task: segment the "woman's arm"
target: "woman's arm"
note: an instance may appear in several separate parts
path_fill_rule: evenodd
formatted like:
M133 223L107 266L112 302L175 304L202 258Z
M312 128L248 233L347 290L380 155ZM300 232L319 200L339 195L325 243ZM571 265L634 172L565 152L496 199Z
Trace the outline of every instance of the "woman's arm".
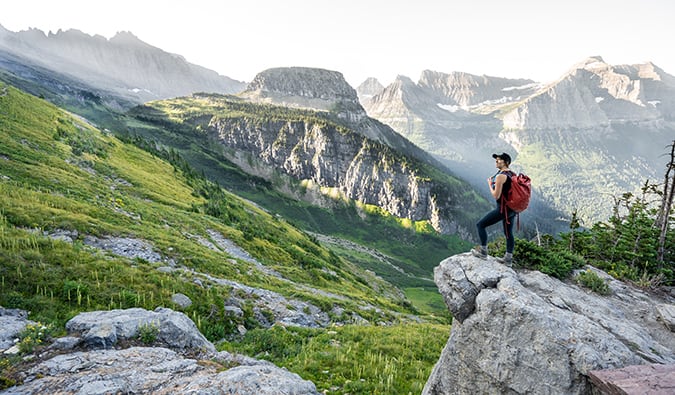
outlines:
M501 195L503 186L506 181L507 177L505 174L498 174L495 178L494 187L493 187L491 178L488 178L488 185L492 195L495 199L499 199Z

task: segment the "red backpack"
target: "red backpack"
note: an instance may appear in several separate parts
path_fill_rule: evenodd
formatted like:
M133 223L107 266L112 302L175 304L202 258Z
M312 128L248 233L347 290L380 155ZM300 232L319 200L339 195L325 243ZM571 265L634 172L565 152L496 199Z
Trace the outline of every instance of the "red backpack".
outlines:
M523 211L528 207L531 195L531 179L526 175L522 173L517 174L509 170L510 174L506 176L511 178L511 185L507 196L502 196L501 201L501 209L500 211L504 213L506 223L508 223L508 215L505 206L517 213L518 219L517 217L518 228L519 230L519 213Z
M517 176L514 172L510 172L511 186L507 197L505 197L504 202L510 209L518 213L522 212L528 207L531 195L531 179L526 175L520 172Z

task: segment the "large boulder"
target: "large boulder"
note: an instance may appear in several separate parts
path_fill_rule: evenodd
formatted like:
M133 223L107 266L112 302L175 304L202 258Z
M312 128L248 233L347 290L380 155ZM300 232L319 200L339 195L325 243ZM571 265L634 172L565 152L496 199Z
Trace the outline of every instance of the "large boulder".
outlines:
M446 259L434 270L436 283L454 317L450 337L423 390L423 394L515 394L522 393L545 394L585 394L591 392L592 385L588 375L590 371L645 364L675 364L675 337L667 312L672 311L673 301L656 297L605 276L612 292L610 296L602 296L571 283L563 282L536 271L521 270L517 272L498 263L492 259L481 260L468 254L461 254Z
M208 361L200 361L182 356L178 353L166 348L133 347L120 350L107 350L103 349L59 355L40 363L28 372L28 376L22 386L12 387L2 393L6 395L30 395L63 393L82 394L137 394L141 393L164 394L225 394L258 395L286 394L291 395L318 395L315 385L311 382L302 379L296 374L262 361L252 365L242 365L221 371L221 365Z
M141 308L133 308L122 310L98 311L80 313L66 323L66 329L71 333L80 333L85 343L93 348L110 348L120 339L135 339L143 329L156 331L156 339L174 349L188 349L205 352L215 352L215 347L200 332L192 320L184 314L167 308L158 308L153 311L149 311Z
M28 324L35 323L26 319L28 315L26 311L15 309L7 309L0 306L0 328L3 328L0 331L0 353L14 346L19 337L20 333L25 329Z

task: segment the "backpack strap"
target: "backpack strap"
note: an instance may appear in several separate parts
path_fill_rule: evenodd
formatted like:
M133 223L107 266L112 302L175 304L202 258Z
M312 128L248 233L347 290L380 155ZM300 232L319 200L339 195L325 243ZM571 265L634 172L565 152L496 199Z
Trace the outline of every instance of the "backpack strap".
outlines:
M503 212L505 217L504 219L505 225L511 224L508 217L508 208L506 204L506 197L504 193L500 197L500 212ZM499 173L506 175L508 179L510 179L517 174L509 169L508 171ZM516 213L517 221L517 230L519 230L520 226L519 213ZM508 227L505 228L506 237L508 237ZM511 187L512 187L513 180L511 180Z

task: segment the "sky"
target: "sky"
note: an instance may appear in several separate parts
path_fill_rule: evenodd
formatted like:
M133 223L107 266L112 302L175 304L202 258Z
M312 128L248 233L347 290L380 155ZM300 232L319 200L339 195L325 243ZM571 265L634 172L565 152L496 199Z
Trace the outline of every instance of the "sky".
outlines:
M540 82L553 82L579 62L590 56L600 56L609 64L636 64L650 61L675 76L675 53L672 41L675 36L675 0L365 0L116 0L112 1L72 0L3 0L0 15L0 25L13 32L35 28L46 32L73 29L110 38L120 31L129 31L143 41L165 51L181 55L189 61L240 81L249 82L260 72L269 68L297 66L322 68L341 72L347 81L355 88L369 77L375 77L385 86L399 75L407 76L416 82L424 69L447 73L455 71L506 78L528 78Z

